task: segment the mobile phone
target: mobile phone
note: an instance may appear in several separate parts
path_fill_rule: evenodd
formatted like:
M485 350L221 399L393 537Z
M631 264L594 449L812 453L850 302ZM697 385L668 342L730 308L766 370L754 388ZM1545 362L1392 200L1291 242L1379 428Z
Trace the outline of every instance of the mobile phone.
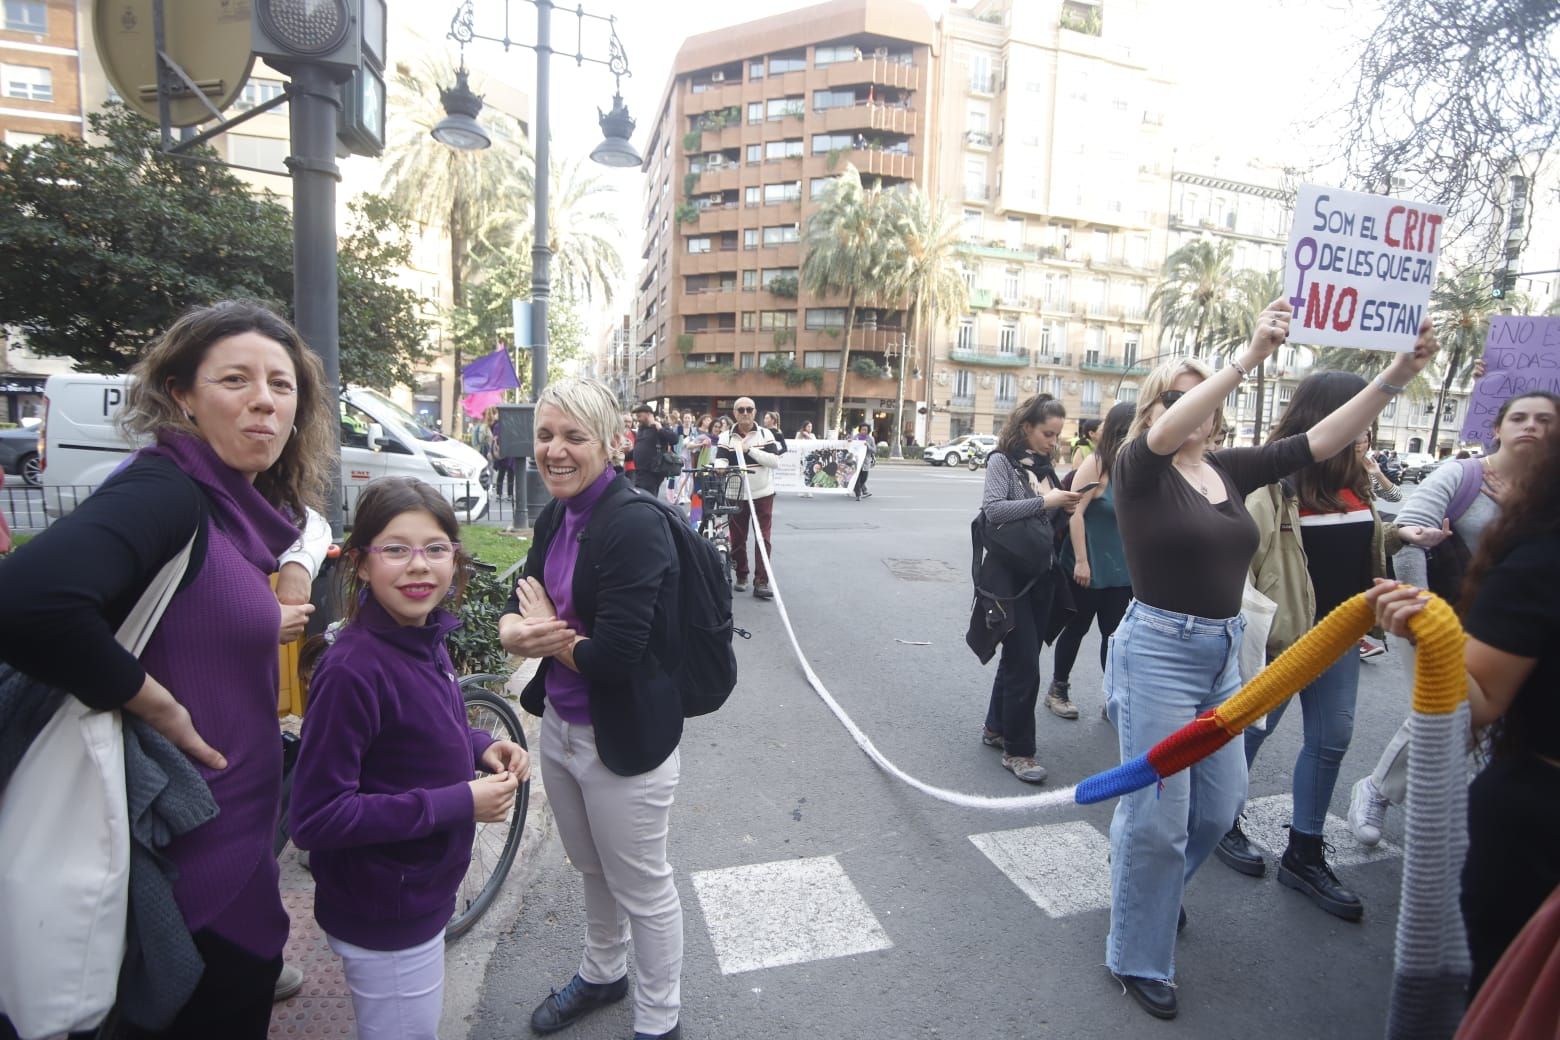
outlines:
M1089 492L1099 487L1101 482L1095 481L1078 487L1070 489L1075 493L1080 494Z

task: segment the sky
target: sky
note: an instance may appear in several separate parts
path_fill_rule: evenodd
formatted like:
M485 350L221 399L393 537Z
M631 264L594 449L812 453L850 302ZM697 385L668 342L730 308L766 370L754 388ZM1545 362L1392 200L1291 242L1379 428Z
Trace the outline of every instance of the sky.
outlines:
M1146 37L1163 42L1163 68L1176 83L1167 114L1179 164L1240 177L1249 160L1272 167L1311 166L1337 142L1314 124L1347 100L1350 49L1373 25L1372 3L1346 0L1140 0L1151 27ZM676 51L688 36L812 5L802 0L745 0L740 4L701 3L690 0L592 0L586 10L617 17L617 32L627 53L632 75L623 81L623 97L640 125L633 142L643 149ZM552 130L555 153L586 154L600 141L596 110L610 107L614 80L604 66L576 63L558 55L552 65ZM643 176L637 171L592 167L618 189L627 279L638 276ZM465 56L476 72L534 93L534 53L475 40ZM475 0L477 31L502 36L505 0ZM573 53L577 23L570 8L559 8L553 15L554 49ZM402 9L437 33L456 8L447 0ZM514 37L531 43L535 38L535 8L522 0L510 0ZM606 23L587 20L583 48L587 56L606 56ZM950 7L949 0L924 0L934 20Z

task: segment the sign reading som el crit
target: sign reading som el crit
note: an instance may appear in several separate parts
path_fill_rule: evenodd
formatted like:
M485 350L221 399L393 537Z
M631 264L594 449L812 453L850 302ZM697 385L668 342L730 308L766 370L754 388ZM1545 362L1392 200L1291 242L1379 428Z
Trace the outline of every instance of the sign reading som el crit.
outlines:
M1333 188L1305 185L1298 190L1285 267L1285 293L1294 309L1289 338L1292 342L1313 346L1337 346L1405 352L1412 349L1434 285L1444 212L1441 207Z

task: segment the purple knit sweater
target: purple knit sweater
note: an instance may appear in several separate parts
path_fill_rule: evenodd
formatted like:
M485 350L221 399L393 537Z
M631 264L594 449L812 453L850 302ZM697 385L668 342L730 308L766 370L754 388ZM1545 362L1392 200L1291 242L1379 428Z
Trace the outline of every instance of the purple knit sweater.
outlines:
M588 636L575 609L573 593L573 580L580 549L579 540L591 518L595 506L617 474L608 466L594 483L564 503L564 516L560 526L549 545L544 567L546 590L559 618L567 622L577 634ZM545 680L546 699L562 719L575 725L590 725L589 682L583 675L560 664L548 668Z
M198 733L228 759L226 770L199 768L220 808L217 818L175 841L165 851L180 873L173 892L191 931L207 929L264 958L278 956L288 935L288 919L279 895L278 870L272 848L280 800L282 767L277 715L279 604L267 581L279 556L298 536L298 528L268 503L242 475L224 465L205 441L188 435L163 435L149 453L169 458L201 487L209 502L208 541L204 559L194 580L173 598L140 661L187 709Z

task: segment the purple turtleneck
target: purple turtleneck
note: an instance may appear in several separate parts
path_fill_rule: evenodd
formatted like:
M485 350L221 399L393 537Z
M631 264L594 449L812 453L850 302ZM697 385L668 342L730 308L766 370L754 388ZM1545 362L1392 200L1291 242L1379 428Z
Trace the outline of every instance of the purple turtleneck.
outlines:
M597 480L574 497L564 500L564 517L549 546L544 562L545 589L553 603L558 617L566 621L581 636L589 636L575 610L573 591L573 580L580 549L579 540L594 511L595 506L617 473L607 466ZM560 664L547 669L545 680L546 698L559 717L572 724L587 725L591 723L588 694L589 684L584 676Z

